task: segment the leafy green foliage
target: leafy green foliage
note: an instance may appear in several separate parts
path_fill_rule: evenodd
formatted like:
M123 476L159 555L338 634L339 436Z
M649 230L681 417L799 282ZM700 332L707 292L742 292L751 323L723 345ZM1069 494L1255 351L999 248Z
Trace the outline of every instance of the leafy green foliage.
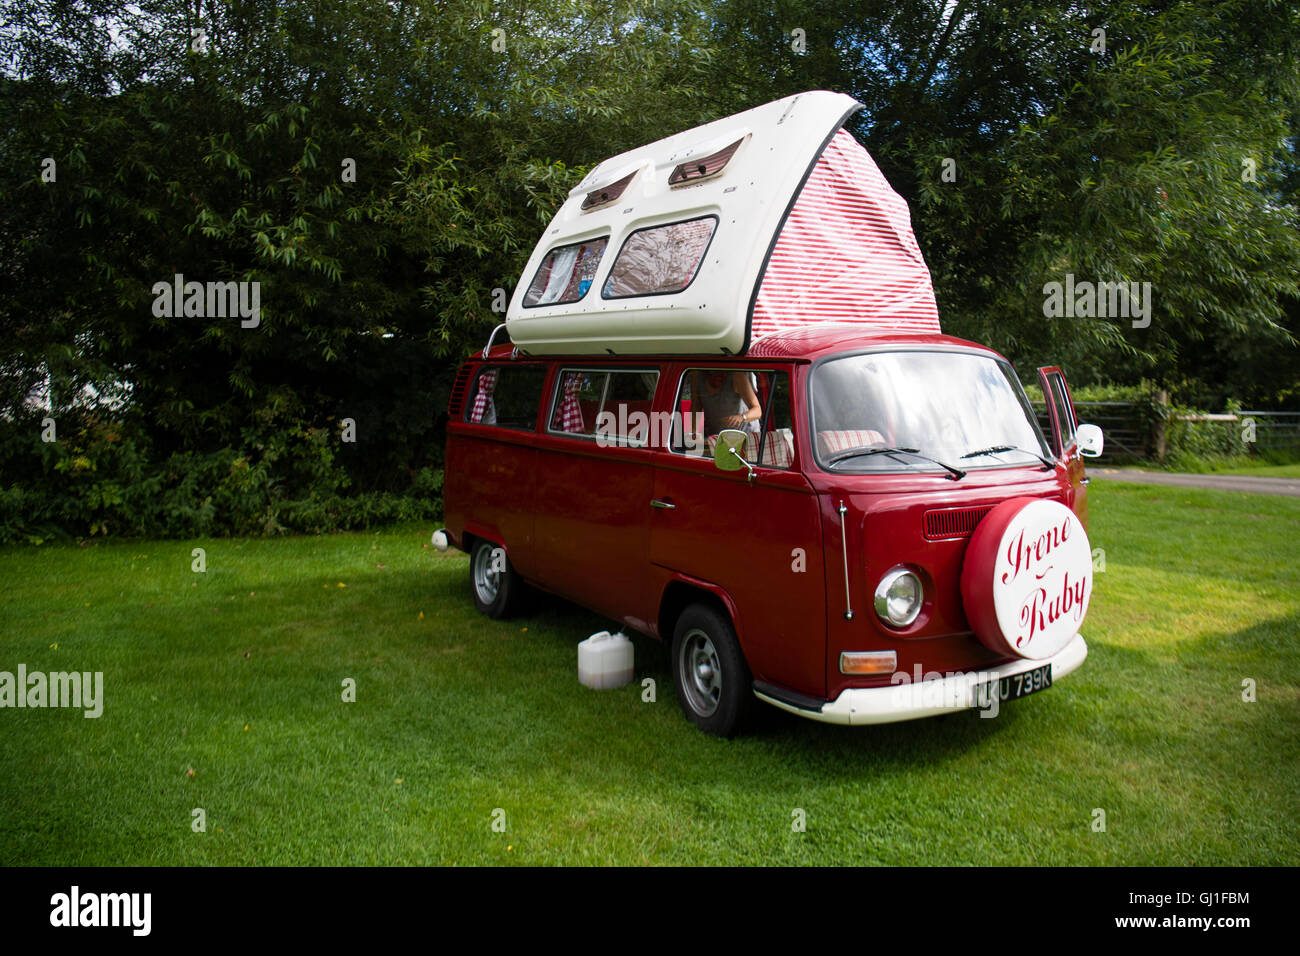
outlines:
M364 490L356 493L334 436L322 429L306 429L286 412L277 420L261 421L247 429L238 447L161 454L136 423L118 424L90 414L63 421L58 442L41 442L39 421L25 419L0 442L0 474L15 474L39 461L39 473L26 472L23 480L0 485L0 541L26 541L36 545L55 538L118 535L184 537L239 534L316 533L368 527L389 522L435 518L441 511L441 469L431 466L420 467L402 492Z
M153 479L185 496L177 523L211 521L213 530L290 527L276 484L333 501L394 494L422 508L412 483L441 460L443 410L454 365L500 321L492 302L510 290L543 225L589 166L610 154L788 93L819 87L851 92L866 106L850 125L910 205L948 331L994 345L1023 366L1062 364L1074 383L1157 381L1187 403L1216 407L1234 397L1265 408L1293 403L1300 389L1294 334L1300 327L1300 252L1296 211L1300 14L1291 5L1223 0L1192 5L1124 2L1082 8L922 0L848 5L830 0L533 3L502 7L471 0L292 4L12 0L0 24L0 108L8 120L0 143L0 446L31 453L4 456L8 509L32 527L159 528L128 496ZM138 456L93 455L102 491L40 505L50 450L35 449L30 410L39 393L66 437L92 419L119 430ZM1151 282L1154 306L1149 329L1116 318L1044 319L1043 284L1064 277ZM186 280L259 282L261 321L155 315L155 283ZM221 497L231 462L248 461L257 495ZM331 467L285 474L312 459L317 442L331 447ZM344 419L355 422L356 443L337 441ZM329 508L298 524L329 526ZM165 463L197 469L189 479L172 475Z
M70 5L39 1L12 4L4 40L14 69L0 80L0 109L18 121L0 141L9 175L0 182L0 269L7 281L0 308L0 441L12 451L35 441L27 400L45 380L62 436L117 383L126 394L120 409L101 405L95 415L134 436L138 469L111 455L92 456L95 472L126 488L159 481L181 499L168 518L97 486L34 484L37 457L6 456L7 510L30 527L189 533L190 526L228 533L350 526L393 511L391 498L412 514L428 511L419 483L441 460L441 419L454 365L496 325L494 291L510 290L542 227L587 165L612 149L663 135L662 97L680 103L686 122L703 121L710 105L697 78L709 59L691 39L691 11L550 4L500 12L480 3L235 4L219 12L179 3ZM155 284L187 280L259 282L261 322L249 329L234 319L155 315ZM114 54L101 56L102 22L116 23ZM355 444L337 440L345 419L355 422ZM55 180L43 179L46 157L54 160Z
M753 90L753 103L817 86L850 92L867 107L851 125L895 188L911 202L913 222L933 277L945 330L994 346L1023 365L1061 364L1078 381L1153 378L1167 385L1188 379L1218 385L1218 397L1273 404L1294 395L1300 372L1296 349L1300 272L1294 137L1300 125L1300 15L1292 5L1229 0L1191 4L1118 2L1077 6L913 1L858 4L789 0L774 5L744 0L726 4L715 25L720 46L744 51L729 60L728 89ZM1150 282L1154 301L1150 328L1134 328L1126 318L1044 318L1044 285L1070 273L1080 280ZM807 31L807 54L792 55L789 35L796 26Z

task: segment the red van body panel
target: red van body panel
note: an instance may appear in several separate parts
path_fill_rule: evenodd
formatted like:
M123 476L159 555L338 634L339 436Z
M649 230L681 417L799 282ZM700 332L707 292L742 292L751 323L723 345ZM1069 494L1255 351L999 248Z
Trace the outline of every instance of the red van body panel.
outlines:
M536 498L532 491L538 453L531 434L494 429L489 435L470 426L447 443L443 490L448 530L455 545L464 548L465 535L486 538L505 548L520 573L527 577L537 573L539 556L533 546Z
M653 476L645 449L604 447L559 436L542 434L534 437L537 457L527 492L537 504L533 536L538 567L529 573L520 565L521 574L553 592L644 632L651 631L647 623L654 620L655 599L646 570L649 554Z
M654 564L715 584L729 596L736 609L733 625L755 678L781 684L809 696L825 696L825 668L822 660L825 637L825 607L820 526L817 498L805 476L796 471L765 469L753 483L746 480L744 472L720 472L711 459L695 459L661 451L654 455L654 497L675 507L654 510L650 557Z

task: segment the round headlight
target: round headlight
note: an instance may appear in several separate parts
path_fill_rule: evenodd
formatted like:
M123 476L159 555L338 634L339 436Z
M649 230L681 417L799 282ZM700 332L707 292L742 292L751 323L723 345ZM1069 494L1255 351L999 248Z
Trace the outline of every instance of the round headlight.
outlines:
M883 576L875 591L874 604L877 614L884 623L895 628L904 628L913 623L919 614L923 601L923 588L920 578L910 570L901 567L890 570Z

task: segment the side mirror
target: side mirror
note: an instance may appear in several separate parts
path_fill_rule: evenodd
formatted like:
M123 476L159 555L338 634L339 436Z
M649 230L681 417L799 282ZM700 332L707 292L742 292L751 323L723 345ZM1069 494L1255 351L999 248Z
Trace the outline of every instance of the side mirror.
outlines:
M1080 453L1083 457L1094 458L1098 457L1103 453L1104 441L1102 430L1098 426L1090 424L1080 424L1076 431L1076 439Z
M737 429L724 429L718 436L714 451L714 461L717 468L722 471L739 471L742 467L748 469L749 477L753 478L755 474L754 470L744 456L747 438L746 433Z

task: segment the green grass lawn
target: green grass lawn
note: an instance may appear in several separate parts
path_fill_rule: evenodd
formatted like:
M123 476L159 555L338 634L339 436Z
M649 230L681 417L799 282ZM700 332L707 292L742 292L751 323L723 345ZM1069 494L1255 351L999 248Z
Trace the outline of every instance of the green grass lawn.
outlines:
M314 538L107 543L0 550L0 670L104 672L104 716L90 720L71 710L0 709L0 864L1077 864L1300 864L1300 586L1300 501L1286 497L1093 483L1092 538L1107 556L1085 630L1092 651L1084 667L1045 693L1007 705L992 721L972 711L903 724L851 729L818 724L764 706L757 732L729 742L702 735L679 712L657 644L637 638L637 675L657 680L657 702L644 703L640 684L594 693L576 682L576 642L610 623L560 601L543 601L530 617L498 624L477 616L468 594L466 558L427 549L427 527ZM207 549L207 573L190 570L194 546ZM191 830L193 808L206 810L207 832ZM356 680L356 702L341 701L343 679ZM1240 699L1245 678L1256 681L1258 701ZM1094 808L1106 810L1106 832L1093 832ZM806 812L806 833L791 829L795 809ZM497 808L504 810L505 833L491 829Z

